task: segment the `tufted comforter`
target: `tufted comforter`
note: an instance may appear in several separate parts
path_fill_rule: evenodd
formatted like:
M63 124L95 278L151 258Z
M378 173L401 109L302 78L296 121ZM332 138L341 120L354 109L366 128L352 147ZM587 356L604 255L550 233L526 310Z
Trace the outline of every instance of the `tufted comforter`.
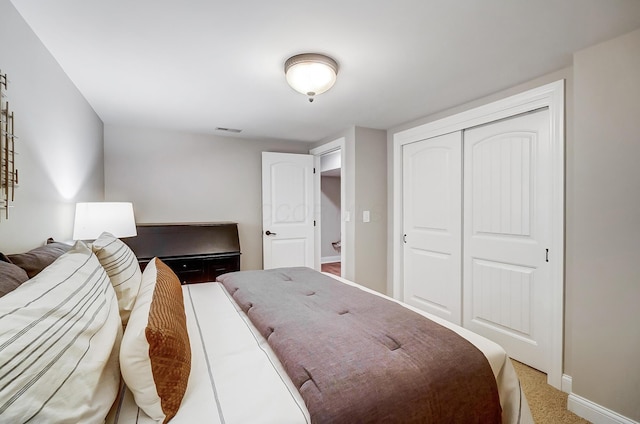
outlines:
M501 422L501 409L495 377L487 359L474 345L454 332L394 302L345 284L307 268L287 268L267 271L249 271L227 274L218 279L268 342L302 396L308 409L312 423L390 422L405 423L497 423Z

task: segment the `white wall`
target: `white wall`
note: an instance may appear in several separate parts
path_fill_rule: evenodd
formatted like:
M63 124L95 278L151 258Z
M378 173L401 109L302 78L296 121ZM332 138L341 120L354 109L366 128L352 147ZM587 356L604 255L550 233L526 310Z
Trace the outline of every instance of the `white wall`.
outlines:
M61 240L71 240L76 201L98 201L104 198L103 138L102 122L61 68L17 12L9 0L0 0L0 70L9 76L8 94L11 108L15 114L15 131L19 139L16 145L16 165L19 171L19 186L16 190L14 208L10 209L9 221L4 219L4 210L0 210L0 251L7 253L21 252L42 244L49 236Z
M341 177L329 177L321 176L321 248L321 258L339 257L341 253L333 248L332 243L341 240L341 190L340 192L341 181Z
M261 151L297 153L308 153L309 147L307 143L287 141L249 140L237 137L227 137L150 129L105 125L105 187L106 199L112 201L133 201L137 223L200 222L232 221L238 223L242 255L241 269L262 269L261 161Z
M574 393L634 420L640 421L640 315L637 308L640 298L640 158L640 29L626 35L578 52L574 55L575 123L575 142L573 148L573 170L567 177L573 196L566 200L572 211L567 220L567 283L576 288L573 294L572 372Z

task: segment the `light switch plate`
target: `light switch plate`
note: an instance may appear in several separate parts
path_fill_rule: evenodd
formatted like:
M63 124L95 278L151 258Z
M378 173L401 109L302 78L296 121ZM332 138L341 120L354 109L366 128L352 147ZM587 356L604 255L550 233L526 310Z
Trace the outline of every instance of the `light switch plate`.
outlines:
M370 222L370 211L363 211L363 222L368 223L366 222Z

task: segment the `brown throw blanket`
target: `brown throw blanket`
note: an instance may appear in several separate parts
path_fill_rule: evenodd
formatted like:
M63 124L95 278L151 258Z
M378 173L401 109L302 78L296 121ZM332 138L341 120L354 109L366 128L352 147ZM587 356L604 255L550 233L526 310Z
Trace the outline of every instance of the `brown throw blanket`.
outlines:
M454 332L396 303L342 283L309 268L284 268L264 271L244 271L222 275L218 279L268 342L278 357L306 403L313 423L501 423L501 410L495 378L486 358L477 348Z

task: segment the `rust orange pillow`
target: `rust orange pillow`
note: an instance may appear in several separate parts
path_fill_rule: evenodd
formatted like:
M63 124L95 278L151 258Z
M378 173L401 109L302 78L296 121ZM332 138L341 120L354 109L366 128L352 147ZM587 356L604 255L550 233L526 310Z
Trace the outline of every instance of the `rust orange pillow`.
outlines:
M166 423L177 413L185 393L191 369L191 353L181 286L173 271L158 258L154 258L144 270L139 292L125 331L120 352L121 369L122 375L138 406L153 419Z

